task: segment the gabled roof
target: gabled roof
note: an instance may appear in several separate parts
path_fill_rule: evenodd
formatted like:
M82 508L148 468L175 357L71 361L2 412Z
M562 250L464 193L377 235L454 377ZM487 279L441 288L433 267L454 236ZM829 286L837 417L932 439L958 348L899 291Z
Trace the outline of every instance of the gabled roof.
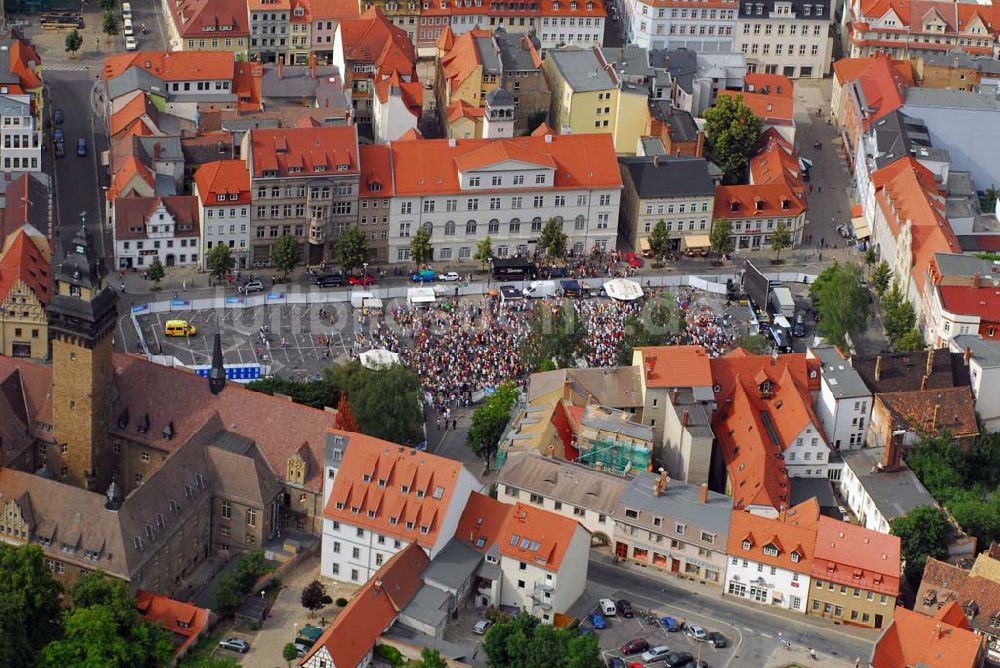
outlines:
M502 494L504 484L568 504L593 510L601 514L611 516L619 496L625 491L628 481L623 477L595 470L590 467L534 453L528 452L509 456L498 477Z
M149 623L160 623L170 633L183 639L179 644L175 642L174 656L178 656L184 653L207 627L211 614L209 610L140 589L136 594L136 604L142 618Z
M355 62L375 64L377 74L390 74L393 70L409 76L414 72L416 58L414 49L406 31L393 24L373 5L357 19L341 19L339 26L342 36L345 61L349 64Z
M645 386L655 388L708 387L713 385L712 372L707 351L701 345L676 345L672 346L641 347L634 349L641 353L642 365L641 373L645 374Z
M407 447L355 434L345 454L324 512L324 517L392 536L429 548L436 543L454 494L456 485L464 469L460 462Z
M105 59L102 75L105 81L118 77L131 67L136 67L155 76L164 81L223 80L233 80L235 71L235 54L231 51L138 51L112 55Z
M770 518L748 512L733 511L731 518L726 553L734 558L738 557L808 575L812 567L817 531L816 518L811 515L802 521L797 512L805 503L788 510L784 515L777 518ZM764 547L775 547L778 555L765 554ZM797 560L793 560L793 553L798 555Z
M151 222L151 216L162 205L166 212L173 217L176 225L174 235L178 237L197 237L200 233L197 198L193 196L170 196L166 197L128 197L115 200L115 240L148 238L147 223Z
M872 60L879 59L889 59L885 54L877 53L868 57L860 58L843 58L833 62L834 78L842 85L847 82L852 81L865 72L870 65ZM910 60L890 60L891 65L896 68L900 76L910 87L914 84L912 66Z
M395 620L398 614L413 598L422 585L421 575L430 562L425 552L415 544L411 543L387 561L375 575L356 592L349 602L301 660L299 665L305 665L317 656L328 660L331 668L359 666L366 655L372 651L379 637Z
M804 199L804 190L799 157L794 147L775 128L767 128L761 135L754 155L750 160L750 181L755 185L778 184L787 184L800 199Z
M359 148L362 173L360 179L359 196L364 196L387 198L393 195L393 181L390 149L388 145L382 144L361 144Z
M876 396L876 401L882 403L898 424L906 425L913 431L935 433L947 429L954 438L965 438L978 435L979 430L975 409L975 401L970 386L886 393L881 393Z
M514 509L511 505L503 503L489 496L474 492L470 495L455 533L455 539L465 543L477 551L485 553L500 541L502 531Z
M42 84L41 76L37 70L42 64L37 52L30 44L19 39L10 39L0 42L0 83L9 84L15 84L20 87L20 91L11 90L8 92L25 92L41 88Z
M730 219L762 217L795 217L807 210L804 198L800 198L788 183L768 183L770 184L752 185L743 184L717 187L714 208L716 216Z
M147 94L139 92L122 107L111 115L110 124L110 132L113 139L130 127L134 122L142 120L144 131L160 133L157 127L159 112L150 100ZM151 124L146 123L144 119L148 119Z
M898 597L900 588L901 548L900 538L874 531L863 527L827 517L820 516L811 577Z
M423 84L418 81L402 81L397 72L393 71L391 75L378 78L375 84L375 93L381 103L386 104L389 100L389 96L393 94L398 95L410 113L419 118L422 112L423 102Z
M124 162L112 175L111 184L106 194L107 198L112 201L131 194L135 192L135 185L133 179L138 178L150 188L150 196L153 192L155 187L154 177L151 170L140 162L135 156L131 155Z
M7 183L5 191L5 204L0 221L0 243L14 232L29 224L37 234L30 235L47 234L52 222L52 215L49 207L50 179L45 173L26 172ZM51 249L47 249L46 258L51 259Z
M441 59L440 65L449 86L453 90L460 86L476 69L481 67L484 74L488 73L499 74L499 60L496 53L492 48L493 44L491 31L482 29L474 28L453 38L453 43L447 52ZM489 50L482 47L486 45L490 46ZM492 68L494 72L487 72Z
M480 169L507 161L516 161L528 164L533 167L556 168L556 163L551 156L519 143L507 142L486 141L481 145L453 159L459 171L464 172Z
M872 58L850 84L856 92L863 107L861 111L865 129L882 116L899 108L903 105L908 90L913 84L912 78L907 78L900 67L887 58Z
M300 176L307 179L310 174L339 175L359 172L357 126L344 126L302 127L274 129L251 129L251 152L253 177L262 177L265 171L275 172L277 176Z
M720 90L718 96L727 95L741 97L745 105L759 118L767 125L792 125L794 117L793 111L794 101L792 96L788 95L783 86L780 93L774 88L765 85L757 91L746 90L742 91ZM781 75L759 75L772 77ZM791 86L787 89L791 91Z
M41 238L37 241L28 233L35 228L28 226L15 232L4 243L3 253L0 257L0 304L5 300L14 284L20 281L26 285L43 306L47 305L51 296L52 282L50 262L46 259L46 254L38 244L44 242Z
M221 160L204 164L199 167L195 173L194 178L197 189L197 194L204 206L224 206L234 204L250 204L250 177L245 163L241 160ZM219 195L226 197L224 203L218 200ZM232 199L233 195L237 195L237 199Z
M918 666L922 668L971 668L977 666L982 639L970 630L958 602L953 602L942 608L933 618L901 607L896 608L892 624L884 631L876 643L870 661L872 668L899 668L903 666Z
M707 160L703 158L677 157L627 156L618 158L619 162L629 173L639 198L653 198L715 195L715 187L709 174Z
M577 529L586 530L577 522L560 514L518 502L516 503L501 532L500 549L502 555L533 564L537 567L552 571L559 571L569 546Z
M167 4L173 24L182 38L206 39L206 33L215 34L221 32L228 38L249 37L249 28L247 22L247 9L245 0L179 0Z
M360 8L357 0L309 0L309 10L313 20L321 20L334 19L338 20L356 18L360 16Z

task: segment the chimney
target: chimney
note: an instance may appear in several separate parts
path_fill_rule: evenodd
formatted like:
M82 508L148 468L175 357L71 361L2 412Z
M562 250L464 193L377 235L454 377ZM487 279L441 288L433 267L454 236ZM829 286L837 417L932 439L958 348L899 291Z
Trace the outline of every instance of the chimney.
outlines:
M963 360L964 366L968 367L971 354L971 348L966 347L963 354Z
M933 370L934 359L935 353L934 349L930 349L927 354L926 369L925 373L928 377L932 374Z
M689 409L684 409L682 413L681 420L681 426L685 428L687 427L689 420Z
M654 167L659 167L659 156L658 154L654 154L653 159L653 163Z
M882 359L881 355L876 356L875 373L875 381L878 382L880 381L881 373L881 367Z
M569 401L571 397L572 389L572 383L568 376L567 376L563 384L563 400Z
M679 148L678 147L675 151L675 157L678 158L681 156L681 149Z
M706 505L708 497L708 487L707 483L702 482L700 486L699 491L699 502Z
M671 394L671 401L672 405L676 406L677 405L678 395L678 390L676 387L672 389Z
M937 428L939 413L941 405L937 402L934 406L931 427L932 430L936 430Z
M905 432L901 430L892 432L892 433L885 446L883 451L882 466L882 471L895 471L899 469L902 456L902 441Z
M978 271L974 273L972 284L974 287L978 287L980 282L980 274Z
M279 61L277 65L277 76L279 80L283 79L283 69L284 65L283 61Z
M159 160L161 156L162 148L160 141L155 141L153 147L153 160Z
M941 638L942 628L940 624L936 624L932 632L933 639L937 640Z
M923 374L921 381L920 390L922 391L926 390L926 387L929 376L925 374L924 376Z

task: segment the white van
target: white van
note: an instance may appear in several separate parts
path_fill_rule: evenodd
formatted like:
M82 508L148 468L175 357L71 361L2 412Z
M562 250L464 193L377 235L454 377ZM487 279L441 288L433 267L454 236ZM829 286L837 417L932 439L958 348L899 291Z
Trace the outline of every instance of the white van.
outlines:
M605 617L612 617L617 615L617 609L615 603L611 599L603 598L599 602L602 613Z
M557 292L558 287L555 281L547 280L549 281L532 281L523 291L524 296L530 298L545 298L554 296Z
M131 8L130 3L126 2L122 2L122 18L130 21L132 17L131 12Z
M133 25L131 19L127 18L123 20L124 34L126 37L130 36L134 36Z

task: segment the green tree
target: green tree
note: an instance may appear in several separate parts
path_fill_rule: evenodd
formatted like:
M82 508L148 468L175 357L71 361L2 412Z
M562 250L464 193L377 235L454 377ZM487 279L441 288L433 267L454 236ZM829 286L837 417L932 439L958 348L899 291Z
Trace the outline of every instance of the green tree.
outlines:
M747 331L739 334L736 341L736 347L742 347L752 354L761 355L768 353L768 348L767 341L764 336L758 333L754 334Z
M790 231L784 222L779 222L776 226L771 236L771 248L776 251L775 263L779 261L781 251L786 248L792 246L792 236Z
M286 661L286 665L290 666L292 662L298 658L298 651L294 644L290 642L285 644L282 650L282 658Z
M412 237L410 245L411 258L413 262L419 266L430 262L432 256L431 233L425 227L420 227Z
M864 255L864 264L867 274L870 276L874 267L875 267L878 261L878 256L874 248L869 246Z
M887 262L883 260L876 265L872 272L872 276L871 285L880 301L889 286L892 274L891 270Z
M512 383L503 384L473 412L470 428L467 435L467 444L475 453L488 461L497 451L499 440L511 417L511 411L518 397L518 391Z
M896 342L899 338L914 328L916 323L916 317L913 305L903 296L895 284L882 302L883 322L886 335L891 345L895 348Z
M0 541L0 597L0 665L21 668L35 665L35 658L42 647L58 636L60 632L60 586L46 566L42 550L38 545L27 545L14 546Z
M417 443L420 438L423 421L422 395L419 379L413 370L400 364L395 364L385 368L371 371L369 381L354 394L349 394L354 414L362 433L396 443Z
M553 368L564 368L576 365L576 357L582 352L585 330L577 318L576 312L571 303L565 303L554 312L552 307L540 303L535 305L532 314L529 318L529 334L521 341L520 356L527 369L533 372L543 370L546 362L550 363Z
M206 253L206 265L212 277L221 282L234 266L236 262L228 245L223 243L218 243Z
M300 263L300 248L298 240L294 236L288 235L284 235L277 240L271 250L271 261L278 270L282 272L284 280L287 280L290 273Z
M77 30L75 29L66 35L65 42L65 51L71 54L71 56L76 56L83 43L83 39Z
M924 340L923 336L917 329L912 329L899 336L893 344L893 350L896 352L913 352L927 349L927 345Z
M947 558L948 548L955 532L944 511L937 507L927 505L916 508L905 515L897 518L890 523L891 534L900 537L902 555L905 565L905 576L913 588L917 588L928 556L943 560Z
M741 96L719 96L716 100L715 105L704 112L707 145L713 162L724 171L726 183L738 183L743 179L753 148L760 137L762 126L761 120L746 106Z
M723 218L717 218L712 221L712 226L710 230L709 238L712 249L719 253L721 259L722 255L730 253L733 251L735 243L732 234L732 223L729 219Z
M507 668L600 668L605 665L595 635L580 636L574 627L558 629L551 625L540 624L536 618L523 611L518 616L496 621L484 637L483 646L491 666Z
M243 593L250 593L255 584L262 576L271 571L274 567L268 563L262 548L245 552L238 559L236 564L233 568L232 572L240 588Z
M114 9L110 8L105 11L103 18L103 25L102 29L105 35L109 38L109 42L115 38L119 31L119 24Z
M330 369L324 369L323 377L317 380L307 381L296 381L274 376L251 382L246 385L247 389L268 394L280 394L288 396L295 402L321 409L328 406L335 407L339 399L339 391L332 381Z
M165 276L165 270L163 265L158 256L154 258L146 270L147 280L153 282L155 287L158 288L160 282Z
M64 633L61 639L50 643L42 650L40 665L53 668L71 665L116 666L147 666L151 668L169 664L173 654L171 635L161 625L148 623L139 616L134 599L122 581L106 577L103 572L92 572L84 575L71 592L75 606L64 614Z
M222 617L226 617L234 613L242 603L244 594L236 578L230 573L223 573L217 577L213 583L211 592L212 600L212 609Z
M305 586L301 593L301 605L310 611L310 616L324 606L323 600L327 596L325 586L316 579Z
M368 241L365 233L360 228L352 226L347 228L337 239L337 255L338 263L345 272L350 273L355 269L363 266L369 257Z
M982 204L982 210L987 213L992 213L995 211L998 197L998 188L994 185L992 185L986 189L984 200Z
M492 239L489 235L486 238L477 243L476 253L473 259L480 262L483 269L485 269L486 265L493 259Z
M841 264L836 262L821 273L810 287L811 293L816 302L819 315L817 334L845 349L847 335L858 331L863 325L868 315L869 304L867 292L861 287L861 271L858 265L851 263Z
M562 230L561 224L554 218L550 218L544 226L539 236L537 246L545 252L545 256L549 261L562 258L566 255L567 236Z
M657 261L661 261L668 255L669 244L670 240L665 221L661 219L654 226L648 238L649 247L654 257Z
M447 668L447 663L438 650L426 647L421 650L421 656L420 660L409 664L413 668Z

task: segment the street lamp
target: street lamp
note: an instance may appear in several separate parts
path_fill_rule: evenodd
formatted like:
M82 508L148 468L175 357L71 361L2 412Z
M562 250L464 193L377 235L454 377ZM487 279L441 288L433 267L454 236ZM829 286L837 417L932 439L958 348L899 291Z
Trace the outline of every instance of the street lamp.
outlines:
M362 278L363 282L366 280L367 276L367 270L368 262L363 262L363 273Z

